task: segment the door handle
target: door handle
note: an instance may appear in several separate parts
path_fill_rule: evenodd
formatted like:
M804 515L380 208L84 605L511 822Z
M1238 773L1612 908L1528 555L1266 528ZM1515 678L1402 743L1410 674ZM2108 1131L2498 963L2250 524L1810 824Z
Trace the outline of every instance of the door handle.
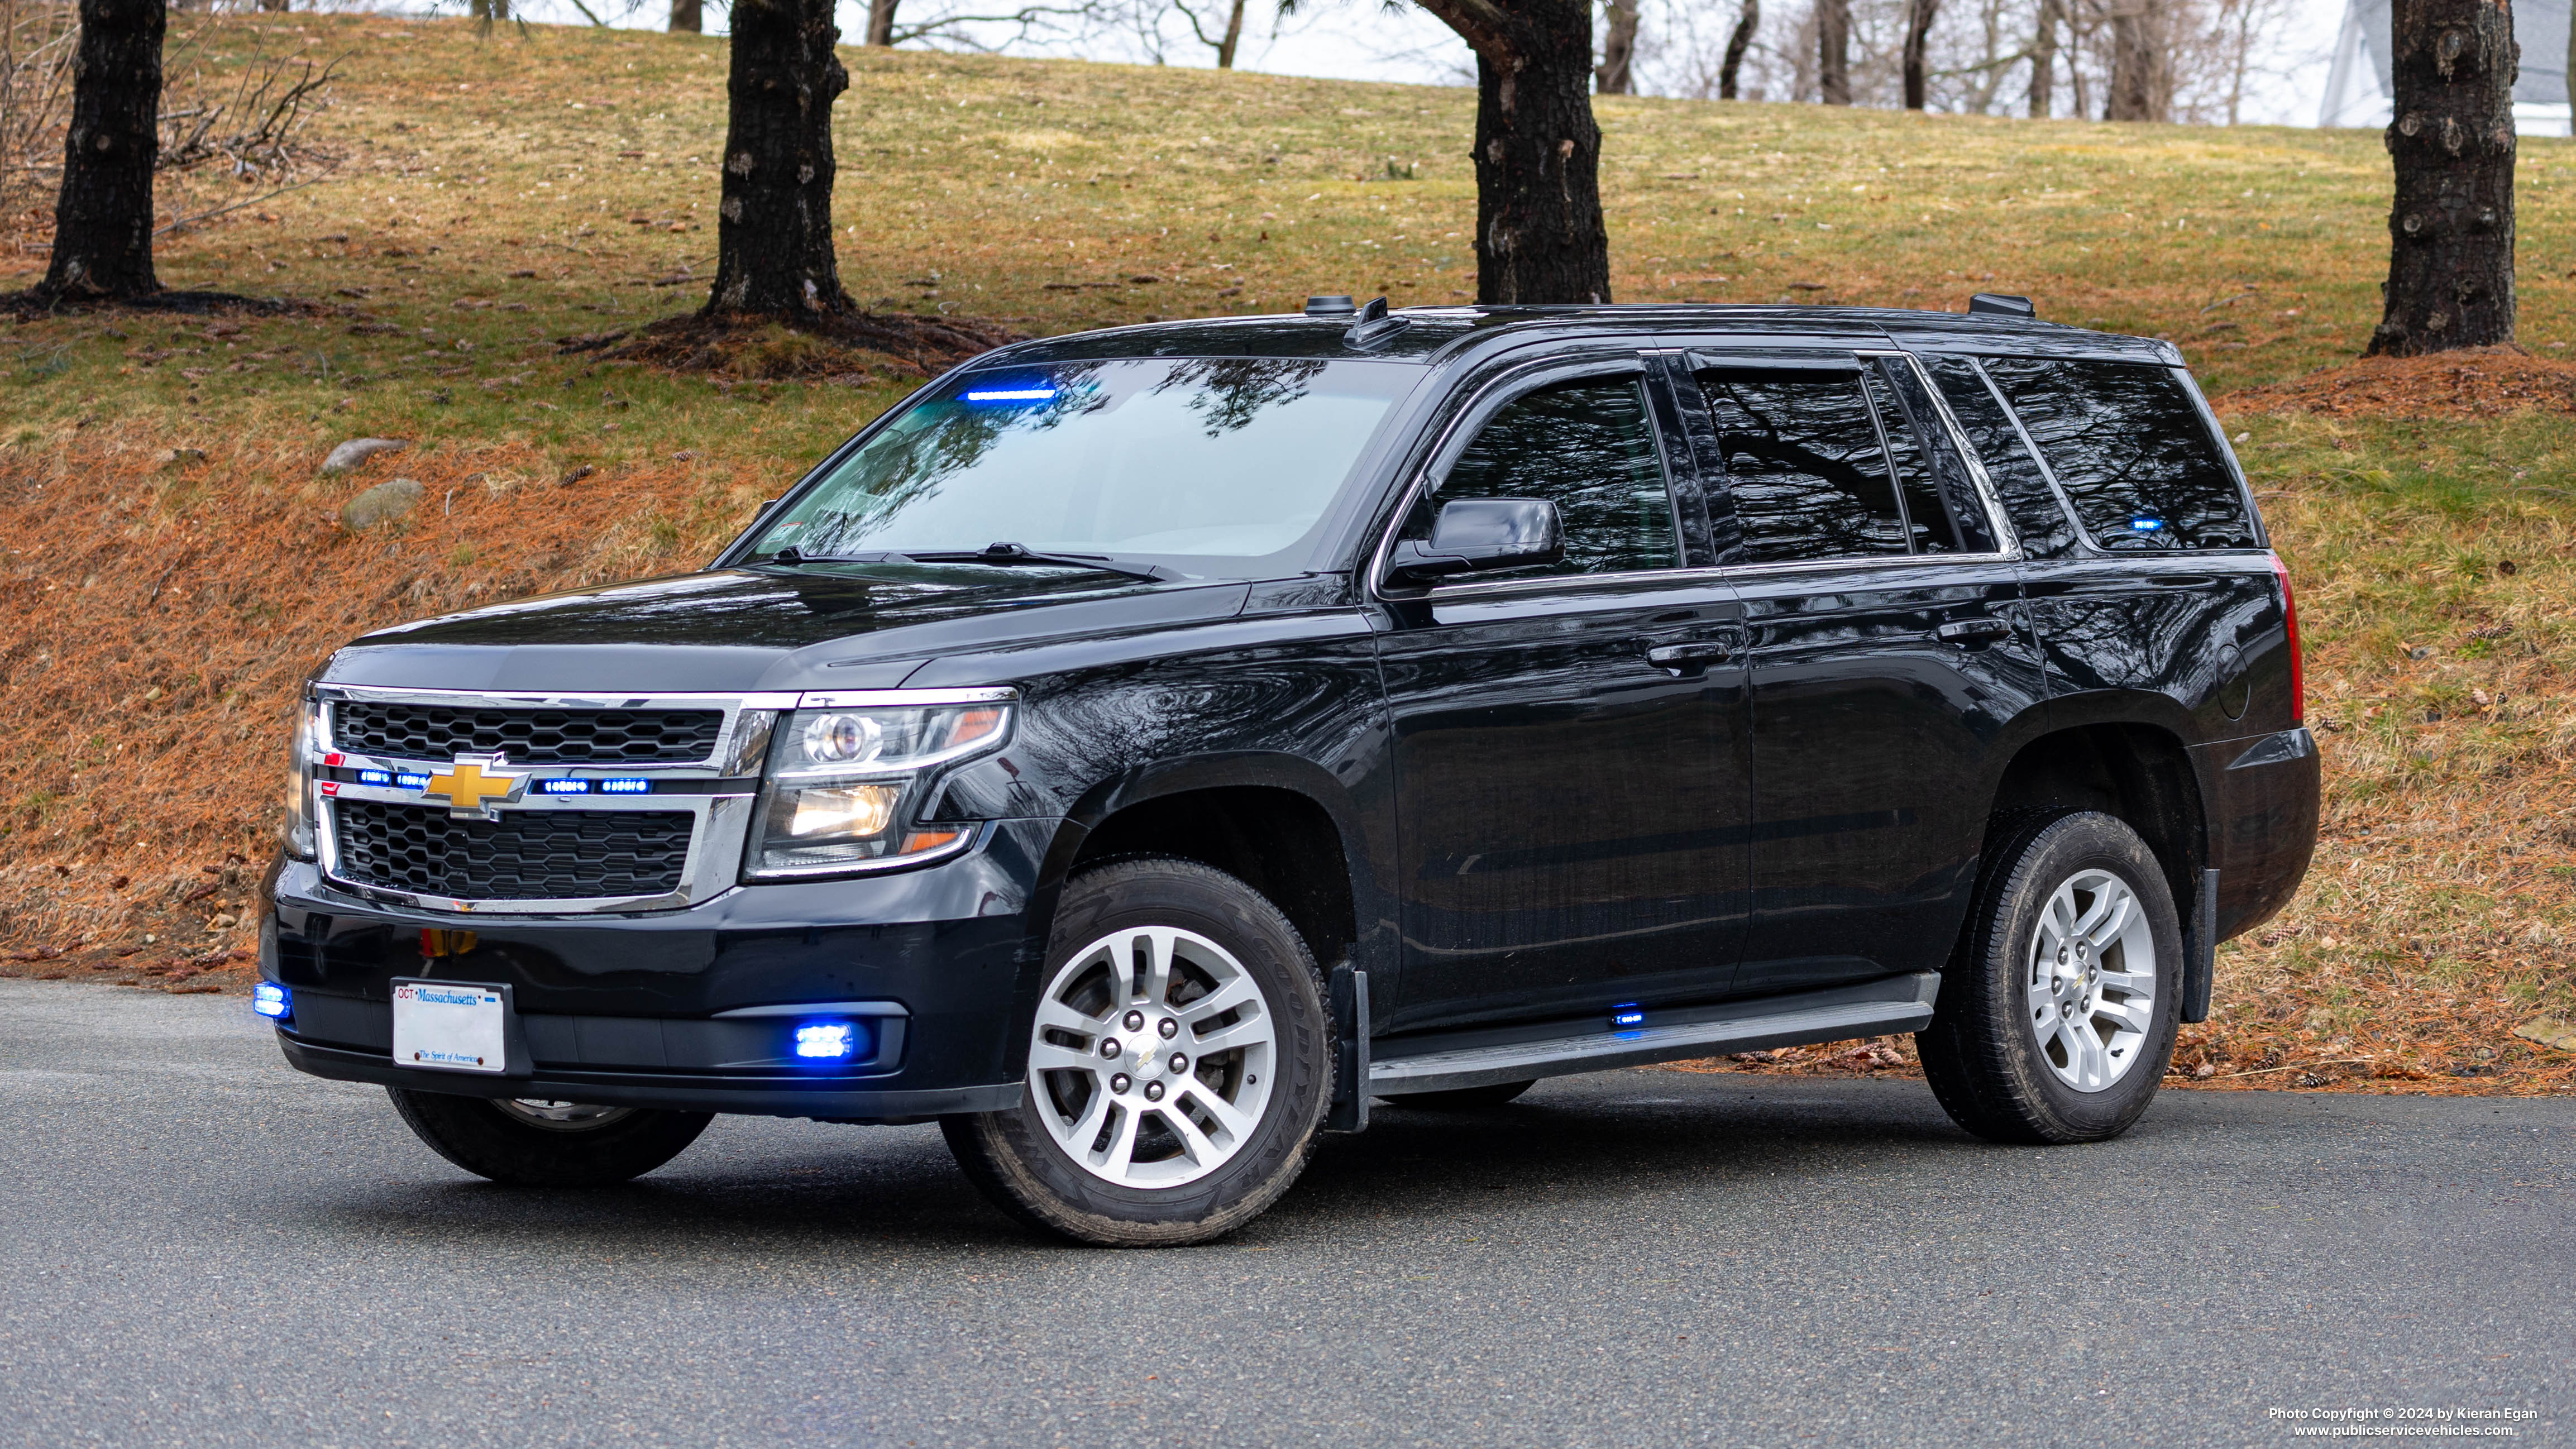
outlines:
M1740 629L1729 626L1718 631L1712 639L1651 647L1645 652L1648 663L1683 674L1700 672L1712 663L1723 663L1735 655L1742 646L1743 635Z
M1975 647L1980 644L2009 637L2014 627L2008 620L1991 617L1975 617L1948 622L1938 626L1934 633L1940 641Z

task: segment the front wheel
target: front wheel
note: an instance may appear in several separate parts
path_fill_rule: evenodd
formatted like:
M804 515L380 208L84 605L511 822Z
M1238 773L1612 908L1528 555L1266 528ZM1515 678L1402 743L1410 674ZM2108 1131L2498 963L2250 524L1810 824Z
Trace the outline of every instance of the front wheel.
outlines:
M593 1187L621 1183L665 1164L692 1143L711 1120L711 1114L590 1105L548 1100L495 1099L388 1088L388 1093L402 1120L436 1153L468 1172L505 1184L536 1187Z
M1090 1244L1134 1247L1199 1243L1231 1231L1269 1207L1302 1172L1331 1096L1333 1036L1319 973L1303 939L1275 906L1239 880L1201 864L1170 859L1131 859L1086 871L1067 885L1058 910L1031 1034L1023 1102L1010 1110L942 1120L958 1163L991 1201L1024 1224Z
M2183 949L2178 915L2164 873L2144 841L2124 822L2100 812L2072 812L2005 824L1989 856L1966 939L1943 981L1934 1021L1916 1037L1922 1065L1939 1102L1961 1127L1988 1140L2018 1143L2066 1143L2107 1139L2127 1130L2151 1101L2174 1050Z

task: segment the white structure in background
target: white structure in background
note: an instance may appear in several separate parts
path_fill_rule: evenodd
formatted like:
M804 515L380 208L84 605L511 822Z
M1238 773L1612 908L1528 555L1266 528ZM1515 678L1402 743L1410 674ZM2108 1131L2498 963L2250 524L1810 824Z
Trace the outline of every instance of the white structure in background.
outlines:
M2391 94L2392 0L2348 0L2332 56L2318 126L2384 126L2388 122ZM2565 63L2572 0L2525 0L2514 6L2513 19L2521 60L2515 94L2517 121L2567 120L2569 96ZM2361 62L2366 53L2370 64L2366 73Z

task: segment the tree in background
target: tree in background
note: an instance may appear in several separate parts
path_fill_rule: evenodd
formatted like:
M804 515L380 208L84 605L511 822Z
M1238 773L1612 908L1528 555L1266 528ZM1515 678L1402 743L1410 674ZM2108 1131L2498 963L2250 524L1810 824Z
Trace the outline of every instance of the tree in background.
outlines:
M2162 121L2168 119L2173 87L2165 0L2114 0L2110 7L2111 69L2104 119L2112 121Z
M1634 94L1634 61L1640 23L1640 0L1604 0L1606 26L1596 78L1598 93L1608 95Z
M2063 4L2063 0L2040 0L2035 19L2033 38L2029 48L2028 116L2035 119L2047 119L2052 115L2054 82Z
M831 107L848 85L848 74L833 51L838 38L832 0L735 0L731 13L728 131L722 164L718 266L704 316L749 315L808 323L857 311L839 279L833 243L831 200L835 170L830 124Z
M1901 63L1904 108L1918 111L1926 109L1928 94L1927 62L1929 34L1938 10L1939 0L1908 0Z
M1737 100L1743 62L1758 30L1761 16L1758 0L1743 0L1738 19L1727 41L1719 71L1718 99Z
M701 33L703 26L703 0L671 0L668 29L671 33Z
M2392 121L2384 137L2396 174L2390 225L2392 253L2382 319L2369 342L2368 355L2412 355L2511 342L2515 332L2515 131L2511 107L2519 54L2507 0L2396 0L2393 10Z
M1477 56L1479 98L1473 154L1480 196L1476 240L1479 301L1494 304L1611 301L1607 236L1597 183L1601 135L1591 109L1592 25L1590 0L1418 0L1424 8L1464 39Z
M1851 15L1850 0L1816 0L1814 11L1818 62L1817 81L1820 99L1825 105L1846 106L1851 104L1849 41Z
M895 28L898 0L870 0L869 16L865 40L866 46L889 47L895 44Z
M145 296L160 291L153 263L154 178L158 153L163 43L168 19L165 0L80 0L81 30L74 65L73 95L52 250L46 276L35 290L38 295L119 299Z

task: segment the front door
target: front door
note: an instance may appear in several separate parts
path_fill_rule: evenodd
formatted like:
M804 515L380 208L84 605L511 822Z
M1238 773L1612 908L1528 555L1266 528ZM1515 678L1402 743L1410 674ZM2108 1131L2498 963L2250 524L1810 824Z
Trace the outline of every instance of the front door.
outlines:
M1633 363L1617 374L1540 383L1496 402L1409 516L1400 536L1426 536L1439 504L1453 498L1540 497L1556 503L1568 546L1563 563L1443 586L1393 603L1380 650L1395 737L1405 953L1397 1029L1601 1014L1631 1002L1649 1005L1720 995L1736 963L1745 922L1747 770L1742 750L1744 691L1738 607L1722 581L1683 573L1676 509L1641 377Z
M1856 354L1767 360L1700 357L1691 378L1719 436L1726 478L1710 493L1743 609L1751 647L1754 917L1735 991L1749 995L1818 988L1943 964L1965 913L1990 802L1984 798L1997 734L2042 695L2042 677L2023 613L2016 562L1928 392L1905 356Z

